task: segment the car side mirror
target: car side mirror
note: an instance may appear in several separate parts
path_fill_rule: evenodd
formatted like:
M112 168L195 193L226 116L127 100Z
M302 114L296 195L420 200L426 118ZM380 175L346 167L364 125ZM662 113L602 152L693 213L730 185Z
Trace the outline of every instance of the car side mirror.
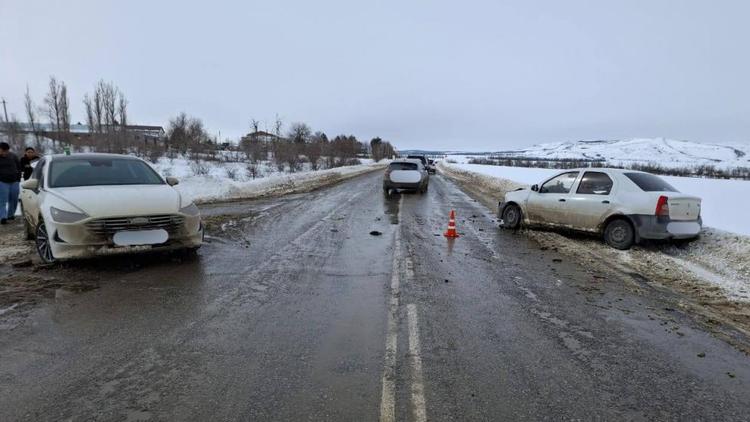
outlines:
M175 185L179 184L179 180L175 177L171 176L167 176L166 179L167 184L171 186L175 186Z
M24 181L20 184L23 189L36 190L39 188L39 180L37 179L29 179Z
M535 184L531 186L531 190L535 192L538 192L539 190L539 186L536 184Z

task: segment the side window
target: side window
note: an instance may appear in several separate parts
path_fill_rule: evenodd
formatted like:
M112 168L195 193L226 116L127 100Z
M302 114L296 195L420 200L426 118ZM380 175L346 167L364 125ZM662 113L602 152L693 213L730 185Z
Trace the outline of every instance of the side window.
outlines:
M579 173L580 172L567 172L559 175L549 180L542 185L538 193L554 193L565 194L569 193Z
M577 192L579 194L604 195L609 195L613 186L613 181L607 174L599 172L585 172L578 187Z
M32 179L40 180L40 184L41 186L41 182L43 173L43 169L45 165L45 160L41 159L35 166L30 177Z

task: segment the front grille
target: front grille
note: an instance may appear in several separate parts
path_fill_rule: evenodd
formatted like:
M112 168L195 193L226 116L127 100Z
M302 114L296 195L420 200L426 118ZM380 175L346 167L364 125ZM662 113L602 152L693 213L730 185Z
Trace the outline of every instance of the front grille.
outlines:
M84 223L88 230L97 235L111 235L119 231L127 231L146 230L163 229L172 234L178 231L184 222L184 217L177 215L153 215L149 216L123 217L97 219Z

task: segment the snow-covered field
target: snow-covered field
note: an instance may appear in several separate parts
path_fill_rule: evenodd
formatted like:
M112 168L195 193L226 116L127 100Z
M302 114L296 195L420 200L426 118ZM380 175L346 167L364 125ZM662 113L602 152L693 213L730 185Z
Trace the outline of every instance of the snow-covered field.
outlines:
M702 198L702 213L704 225L726 231L750 236L750 221L747 210L750 206L750 181L666 176L661 176L681 192L698 196ZM525 185L530 185L539 183L562 170L469 164L450 164L458 168L490 176L512 180Z
M374 163L370 160L360 160L364 164L313 171L306 168L294 173L281 173L269 163L259 163L255 180L248 172L246 163L232 162L204 161L197 164L184 158L162 158L152 167L163 176L173 176L179 179L176 189L191 199L198 202L250 198L273 194L280 194L309 189L370 171L383 166L386 162Z
M492 154L498 156L538 158L547 159L576 159L603 160L611 165L622 166L637 163L645 164L652 163L667 168L692 167L704 165L711 165L719 168L750 167L750 145L720 145L662 138L637 138L626 140L587 140L572 142L545 143L522 149L496 152Z

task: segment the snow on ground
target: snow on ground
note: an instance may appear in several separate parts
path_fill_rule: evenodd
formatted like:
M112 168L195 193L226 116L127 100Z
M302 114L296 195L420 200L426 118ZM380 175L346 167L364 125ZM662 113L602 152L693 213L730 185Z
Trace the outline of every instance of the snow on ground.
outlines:
M725 231L750 236L750 221L747 210L750 206L750 181L666 176L661 176L681 192L697 196L702 198L702 214L704 225ZM524 185L537 184L563 170L469 164L451 164L465 170L482 174L512 180Z
M585 140L573 142L563 142L539 144L528 148L509 151L502 151L495 154L499 156L557 159L579 159L604 160L612 165L626 165L636 163L655 163L667 168L690 167L705 165L711 165L721 168L744 167L750 167L750 148L746 145L723 145L662 138L638 138L626 140Z
M750 236L705 227L700 238L685 245L662 243L638 246L628 251L618 251L603 244L600 239L589 237L564 236L558 233L545 231L527 231L526 234L544 246L552 248L590 263L603 262L626 273L631 272L639 273L651 280L657 280L698 298L699 302L733 315L750 321L750 310L738 303L750 304ZM524 185L537 183L554 174L557 170L465 164L453 164L442 162L439 167L441 173L455 180L466 189L479 197L484 204L494 211L498 200L508 191ZM743 225L738 216L743 207L730 204L748 200L739 192L750 192L750 182L746 181L668 177L669 182L679 189L703 196L705 201L716 201L716 205L703 207L708 219L714 227L738 227L740 233L748 233L747 223ZM721 211L723 206L738 210L733 213L713 214L714 210Z
M370 160L360 160L363 164L313 171L307 167L300 171L293 173L279 172L277 168L266 162L258 163L256 179L252 178L247 169L247 163L210 161L192 162L184 158L162 158L155 164L151 164L161 176L173 176L180 179L176 189L187 197L197 202L253 198L268 195L305 191L364 173L382 167L386 162L374 163Z

